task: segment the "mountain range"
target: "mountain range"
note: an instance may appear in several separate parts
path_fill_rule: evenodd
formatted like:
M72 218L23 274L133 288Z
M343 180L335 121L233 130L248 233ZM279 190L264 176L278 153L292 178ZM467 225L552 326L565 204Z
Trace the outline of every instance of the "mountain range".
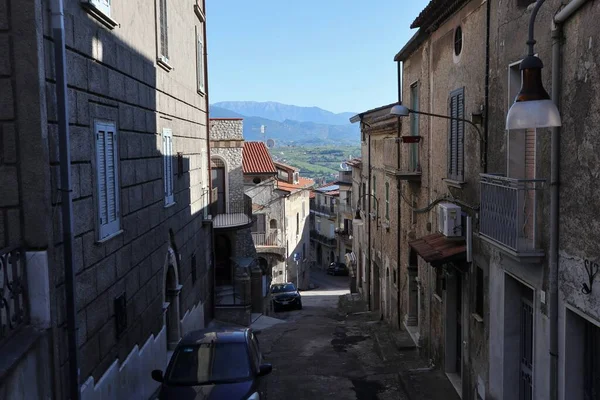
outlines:
M303 107L272 102L234 101L225 101L210 105L210 118L244 118L244 139L251 141L270 139L275 140L276 145L295 145L312 146L332 144L357 144L360 139L360 132L358 124L350 124L349 118L356 114L351 112L339 113L338 114L316 107ZM261 126L265 126L265 136L261 132Z

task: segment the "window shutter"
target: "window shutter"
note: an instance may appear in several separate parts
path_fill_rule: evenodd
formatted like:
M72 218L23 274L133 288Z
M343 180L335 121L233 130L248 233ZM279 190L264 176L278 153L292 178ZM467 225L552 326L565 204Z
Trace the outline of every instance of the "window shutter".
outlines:
M204 56L203 58L204 51L204 47L202 37L203 33L201 29L198 29L197 34L197 75L198 75L197 79L198 85L197 90L202 93L206 92L205 91L204 72Z
M457 121L457 163L456 170L457 176L459 181L464 181L464 121ZM456 94L457 102L457 116L460 120L465 118L464 111L464 90L462 89Z
M159 12L160 34L160 55L168 59L168 35L167 12L167 0L159 0Z
M457 180L457 171L456 167L457 163L457 121L454 120L450 120L450 127L448 161L448 176L450 179ZM450 116L455 119L457 115L457 100L456 96L451 96L450 101Z
M99 233L100 239L105 238L117 232L120 228L119 203L118 154L118 150L117 133L114 124L98 122L95 124L96 136L96 157L98 209Z
M89 3L93 5L93 6L104 14L110 17L110 14L111 0L89 0Z

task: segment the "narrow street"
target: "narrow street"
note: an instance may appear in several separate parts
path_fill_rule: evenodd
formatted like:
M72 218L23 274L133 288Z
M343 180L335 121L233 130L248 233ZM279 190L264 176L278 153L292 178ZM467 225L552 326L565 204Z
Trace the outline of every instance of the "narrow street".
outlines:
M258 334L265 360L273 364L273 371L268 380L268 399L337 399L378 400L458 399L456 393L444 375L436 370L431 371L425 361L420 358L417 350L407 334L393 330L379 320L378 315L364 311L365 305L356 295L349 295L349 277L330 276L318 270L312 270L310 279L318 288L302 292L303 310L279 312L272 316L287 321L264 330Z

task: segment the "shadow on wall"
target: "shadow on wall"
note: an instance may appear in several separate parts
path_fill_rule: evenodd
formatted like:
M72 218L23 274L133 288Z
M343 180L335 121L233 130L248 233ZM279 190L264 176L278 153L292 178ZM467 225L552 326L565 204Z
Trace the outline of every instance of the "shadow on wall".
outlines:
M148 397L157 385L150 378L150 370L164 368L167 360L167 343L174 343L186 330L203 327L212 317L213 276L212 261L212 228L203 218L209 195L208 157L202 150L206 148L206 115L202 109L205 99L192 89L187 90L169 76L179 71L166 71L92 18L77 1L66 1L68 92L73 187L74 249L80 378L83 399ZM49 29L49 13L46 7L44 53L47 67L45 76L53 225L53 234L51 290L55 351L55 398L66 398L69 386L62 231L61 222L57 111L52 34ZM173 59L173 63L190 61Z

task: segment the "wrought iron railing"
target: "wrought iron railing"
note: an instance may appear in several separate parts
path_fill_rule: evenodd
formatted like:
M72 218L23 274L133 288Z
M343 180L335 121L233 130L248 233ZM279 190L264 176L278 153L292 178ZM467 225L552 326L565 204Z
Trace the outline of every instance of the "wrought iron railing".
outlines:
M332 204L327 205L323 204L313 204L315 205L311 205L311 209L315 211L329 215L334 215L337 213L336 209L336 205Z
M20 327L28 323L27 282L24 253L21 249L12 248L0 250L0 346L9 338L18 331Z
M234 281L227 285L216 286L215 291L215 298L216 306L244 306L252 303L247 291L247 287L243 281L234 280Z
M228 201L227 203L217 200L215 202L213 197L212 212L214 216L213 221L213 226L216 228L234 227L252 224L252 200L245 194L243 200L237 201Z
M326 245L333 246L337 243L335 238L330 238L322 234L315 230L312 230L310 233L311 239L315 240L322 243Z
M541 189L545 181L540 179L517 179L491 174L480 174L481 191L480 218L480 234L495 241L516 252L532 252L537 250L537 223L536 219L537 205L537 197L535 191Z
M282 246L283 241L278 232L276 231L268 234L266 233L260 233L252 232L252 238L255 246Z

